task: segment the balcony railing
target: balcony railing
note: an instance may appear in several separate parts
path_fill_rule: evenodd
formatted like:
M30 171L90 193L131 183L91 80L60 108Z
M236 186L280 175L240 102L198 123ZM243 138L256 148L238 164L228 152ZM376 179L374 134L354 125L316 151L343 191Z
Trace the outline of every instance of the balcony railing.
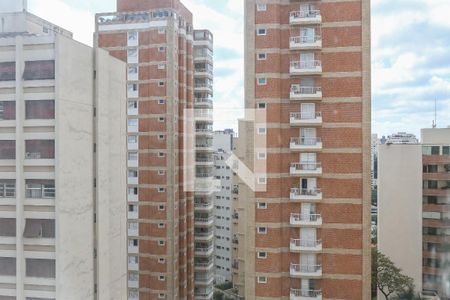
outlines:
M293 175L318 175L322 174L322 167L321 163L315 162L309 162L305 163L291 163L290 170L290 174Z
M301 49L299 50L308 49L320 49L322 46L322 39L320 35L309 35L307 36L299 36L291 37L290 40L290 48L293 50Z
M290 250L295 252L296 251L321 251L322 249L322 242L321 240L309 239L291 239L290 244Z
M291 25L302 24L314 24L321 23L322 19L321 17L320 10L302 10L300 11L294 11L290 13L290 23Z
M194 103L197 105L209 105L207 106L213 105L213 101L212 99L202 98L195 98Z
M320 125L322 122L322 116L321 112L294 112L290 113L290 124L293 125Z
M319 60L312 60L310 61L292 61L290 64L290 73L294 75L316 74L320 74L322 72L322 68L321 61Z
M292 264L291 262L290 271L291 276L305 276L314 277L321 276L322 274L322 266L320 265L310 265Z
M195 83L194 87L198 89L208 89L212 90L213 89L213 85L212 84L204 83Z
M320 189L316 188L309 189L291 188L290 195L290 199L293 200L300 200L311 201L315 200L317 201L322 199L322 193Z
M296 138L291 138L290 143L290 149L293 150L299 150L297 151L304 150L318 150L322 149L322 143L321 138L315 137L294 137Z
M320 226L322 223L322 218L320 214L309 214L295 213L291 213L290 220L290 224L292 225L313 226Z
M301 300L305 299L318 300L322 299L322 291L320 290L297 289L296 289L291 289L290 292L290 296L291 300Z
M197 225L209 225L213 223L213 217L196 217L195 216L194 221L196 224Z
M322 91L321 87L317 86L308 86L292 85L291 87L290 96L291 100L321 100L322 98Z

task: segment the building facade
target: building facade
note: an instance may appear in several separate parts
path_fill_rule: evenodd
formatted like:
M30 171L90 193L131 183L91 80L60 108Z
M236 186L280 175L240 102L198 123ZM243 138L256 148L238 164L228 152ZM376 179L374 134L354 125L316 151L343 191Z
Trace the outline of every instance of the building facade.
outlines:
M399 132L388 136L384 143L391 144L417 144L420 142L414 134L412 134L404 132Z
M196 187L194 197L194 236L195 244L194 263L195 295L196 299L212 299L213 294L214 272L214 204L212 183L214 174L213 171L214 160L213 155L213 80L213 35L207 30L194 30L194 47L193 51L194 63L194 108L196 158Z
M236 154L249 168L264 159L267 164L267 175L258 177L258 185L267 187L265 192L253 191L239 180L234 231L237 236L238 247L233 251L234 267L233 281L241 297L248 299L370 299L370 202L371 198L370 67L370 5L368 0L342 1L245 1L245 71L246 109L266 110L266 125L240 122ZM267 149L258 149L253 142L265 137L267 141Z
M197 32L195 66L199 68L194 70L194 33L191 13L179 0L137 1L117 0L117 12L97 14L96 19L96 43L114 56L127 63L128 148L128 194L127 198L129 226L128 243L128 299L208 299L212 297L211 265L206 263L212 258L213 235L204 234L212 228L211 219L201 219L206 214L212 218L212 213L198 206L200 202L207 201L212 193L206 188L196 195L183 184L194 179L185 177L187 169L192 170L196 187L208 178L207 169L212 167L212 146L211 142L212 118L209 109L212 109L212 35L206 30ZM195 149L185 149L184 118L185 109L203 108L196 117L194 128L198 128L195 139ZM183 151L192 151L198 159L207 161L186 166ZM196 197L198 210L194 211L194 197ZM194 242L194 232L200 234ZM197 268L194 262L197 256Z
M214 131L214 178L220 182L220 189L214 193L214 218L215 222L214 226L215 242L215 277L216 283L232 282L232 250L233 244L237 240L233 238L232 229L232 190L233 172L227 162L232 153L234 133L231 129L224 131Z
M22 10L18 12L1 13L2 24L0 37L0 299L10 300L55 299L126 299L126 206L122 199L126 196L125 181L125 111L122 106L126 94L121 87L125 82L124 64L104 51L86 46L72 39L72 33ZM8 1L14 4L19 1Z
M450 128L422 129L421 136L421 144L388 144L380 146L379 167L379 211L378 246L381 252L389 256L405 273L413 278L417 291L424 291L427 296L432 292L437 294L442 299L450 299L449 262L450 245L449 240L450 230L449 219L450 207ZM402 214L402 222L397 222L399 210ZM407 252L401 251L407 247Z

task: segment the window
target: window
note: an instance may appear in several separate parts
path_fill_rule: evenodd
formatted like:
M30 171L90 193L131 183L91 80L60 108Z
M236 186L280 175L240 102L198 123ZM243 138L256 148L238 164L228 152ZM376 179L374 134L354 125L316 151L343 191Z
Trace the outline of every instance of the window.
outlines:
M159 205L158 210L160 211L164 211L165 210L165 206L163 205Z
M164 275L160 275L159 278L160 281L165 281L165 276Z
M26 219L26 222L24 231L23 236L26 238L55 238L55 220L47 219Z
M165 104L165 99L159 99L158 102L158 104Z
M16 147L15 140L0 140L0 159L15 159L16 157Z
M159 263L165 263L165 258L160 258L158 259Z
M129 66L128 69L128 80L138 80L138 66Z
M55 101L53 100L27 100L29 101L25 101L25 116L27 120L34 119L54 119L55 117Z
M266 109L266 103L264 102L260 102L258 103L257 104L257 108L260 109Z
M129 256L128 259L128 263L133 264L137 264L138 262L138 256Z
M4 257L0 257L0 275L5 276L16 276L16 258Z
M131 178L137 178L138 176L138 171L136 170L128 170L128 177Z
M262 259L266 259L267 257L267 252L262 251L258 251L260 252L257 252L257 258Z
M128 119L128 126L131 127L137 127L138 123L138 120L136 119Z
M166 67L167 66L163 63L159 64L158 65L158 69L160 70L164 70Z
M25 62L25 68L23 76L24 81L25 80L40 80L55 79L55 61L51 60L46 60L44 61L31 61Z
M450 146L443 146L442 150L442 154L445 155L450 155Z
M128 143L132 144L136 144L137 142L137 136L131 135L133 136L128 136Z
M163 152L158 152L158 157L163 158L161 157L165 157L165 153Z
M25 158L28 159L54 159L55 157L55 144L54 140L26 140L25 143Z
M138 45L138 32L128 32L128 46L134 46Z
M165 241L161 240L159 240L158 243L160 246L164 246L165 245Z
M158 47L158 51L161 52L165 52L165 47L161 46L162 47Z
M159 135L158 138L160 140L164 140L165 138L165 136L163 135Z
M165 192L165 188L161 187L159 189L158 187L158 192L162 193Z
M16 237L16 219L10 218L0 218L0 236L5 237ZM0 271L1 269L1 263L0 265Z
M267 4L257 4L256 7L257 7L257 11L266 11L267 9Z
M266 60L267 58L267 54L265 53L258 53L257 56L257 60Z
M260 209L267 209L267 205L268 206L266 202L258 202L257 204L257 208Z
M4 62L0 63L0 81L15 81L16 77L16 62Z
M423 172L426 173L437 173L438 171L438 166L436 165L424 165L423 168Z
M136 152L129 152L128 155L128 160L131 161L137 161L138 159L138 153Z
M267 156L268 155L264 152L258 152L257 158L259 159L257 160L266 160Z
M257 35L260 36L265 36L267 34L267 30L264 28L261 28L257 29Z
M158 120L160 122L165 122L165 117L159 117Z
M267 277L263 276L258 276L257 278L257 282L261 284L263 284L267 283Z
M267 234L268 229L266 228L268 227L257 227L257 230L258 234Z
M158 170L158 175L162 176L165 175L165 170Z
M131 49L128 49L127 54L128 63L137 63L138 61L138 50L135 48Z
M31 179L27 179L26 182L25 186L26 198L32 198L30 199L39 198L55 198L55 187L54 180L45 180Z
M55 260L51 259L35 259L27 258L26 261L26 276L29 277L52 278L55 278Z
M163 81L159 81L158 84L159 87L161 87L165 86L165 82Z
M431 149L431 155L438 155L440 154L440 150L439 148L441 147L437 146L432 146Z
M15 196L15 180L11 180L5 179L4 180L0 180L0 198L14 198Z
M15 120L16 113L15 108L15 101L0 101L0 120Z
M267 79L265 78L258 78L257 80L257 84L261 86L263 85L267 85Z
M160 34L164 34L165 32L165 28L163 27L159 27L158 30L159 35Z
M260 127L257 129L257 133L260 135L266 135L267 130L266 129L265 127Z
M158 228L163 229L161 228L165 228L165 224L163 223L159 223L158 226Z
M161 293L159 293L158 296L158 298L163 299L165 298L165 294Z

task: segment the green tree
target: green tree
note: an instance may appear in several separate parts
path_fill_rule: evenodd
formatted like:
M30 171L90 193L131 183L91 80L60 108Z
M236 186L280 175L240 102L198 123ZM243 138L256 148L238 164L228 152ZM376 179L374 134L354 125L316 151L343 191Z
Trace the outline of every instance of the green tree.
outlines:
M388 300L391 295L393 296L404 295L409 291L414 289L413 279L410 277L403 274L402 273L400 268L396 267L394 263L388 257L377 250L373 248L372 251L372 294L374 291L374 285L384 295L386 300Z

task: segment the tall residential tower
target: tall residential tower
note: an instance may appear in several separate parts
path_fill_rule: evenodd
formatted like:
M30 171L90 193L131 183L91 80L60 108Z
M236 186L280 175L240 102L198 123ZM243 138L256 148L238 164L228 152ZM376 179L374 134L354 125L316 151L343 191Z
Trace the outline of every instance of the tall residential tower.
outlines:
M237 155L250 167L260 160L267 160L267 177L258 177L258 184L267 186L265 192L253 191L240 181L236 209L238 246L233 256L236 260L234 282L241 295L248 299L370 299L370 201L371 197L370 66L370 4L368 0L305 1L291 0L246 0L245 5L245 71L246 109L266 110L267 114L267 125L240 122ZM268 149L258 149L253 142L266 137Z
M194 33L191 12L178 0L117 0L117 12L97 14L96 19L96 43L116 57L127 63L127 102L123 104L128 107L128 196L123 201L128 203L128 299L194 299L194 286L197 292L196 299L207 299L212 298L212 287L208 269L210 265L198 265L212 259L212 254L207 251L213 244L209 236L198 237L194 244L194 232L204 233L212 229L208 219L206 223L201 217L209 212L196 212L196 224L194 229L194 193L184 185L195 178L184 178L185 170L189 169L199 176L195 179L196 183L205 174L212 164L211 150L208 146L212 119L209 111L212 107L212 35L206 30L196 32L196 71L194 67ZM203 106L196 125L199 130L196 142L202 146L195 149L184 149L184 118L185 110L194 108L194 71L195 75L195 107ZM197 155L206 160L205 166L195 165L185 166L184 153L189 150L193 153L197 149ZM194 273L194 254L198 256L197 267ZM206 200L209 192L204 190ZM204 195L197 195L199 201Z

